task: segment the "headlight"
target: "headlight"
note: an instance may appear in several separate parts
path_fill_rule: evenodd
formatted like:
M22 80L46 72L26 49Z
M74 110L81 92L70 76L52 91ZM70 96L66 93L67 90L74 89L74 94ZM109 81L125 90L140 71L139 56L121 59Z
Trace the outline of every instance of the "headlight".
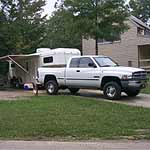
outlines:
M132 75L123 75L122 78L123 80L132 79Z

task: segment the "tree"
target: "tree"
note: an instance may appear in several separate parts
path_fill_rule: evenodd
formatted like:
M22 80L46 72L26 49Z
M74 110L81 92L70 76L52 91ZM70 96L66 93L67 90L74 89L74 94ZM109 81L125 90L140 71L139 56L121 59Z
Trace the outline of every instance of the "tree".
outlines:
M90 38L88 37L95 39L95 54L98 55L98 39L114 40L118 35L122 33L127 29L128 29L127 25L125 23L126 18L127 20L128 14L128 10L124 0L66 0L61 4L60 8L62 8L72 14L73 18L73 21L75 29L80 33L82 33L83 38Z
M45 46L52 48L64 47L69 48L76 48L81 49L81 45L82 45L81 41L82 39L81 35L77 32L74 31L74 27L73 18L72 14L67 11L62 9L58 9L58 10L53 13L53 14L47 22L47 29L45 38L43 44Z
M35 48L39 46L43 39L45 32L45 27L44 27L46 20L46 16L42 17L42 13L43 9L42 8L45 4L45 0L0 0L0 16L2 20L0 20L0 43L1 53L0 55L6 54L27 53L34 51Z
M147 23L150 18L150 0L130 0L129 5L129 6L131 9L131 13L138 18L144 22Z
M0 10L0 56L5 55L5 52L7 55L7 50L6 52L7 49L4 43L5 43L4 36L5 38L5 33L4 35L5 31L5 28L4 30L6 19L6 17L3 11L2 10L1 8Z

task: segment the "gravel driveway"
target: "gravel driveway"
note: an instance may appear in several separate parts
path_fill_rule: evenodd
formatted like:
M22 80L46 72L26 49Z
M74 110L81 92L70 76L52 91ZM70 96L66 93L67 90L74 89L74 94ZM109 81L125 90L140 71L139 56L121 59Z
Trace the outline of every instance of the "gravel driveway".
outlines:
M130 97L130 98L128 97L124 94L122 95L121 100L113 100L113 101L105 99L103 95L103 93L98 90L80 90L78 94L76 95L79 96L90 98L93 98L97 100L103 100L109 102L117 103L121 103L129 105L137 106L150 107L150 94L140 94L136 97ZM0 100L14 100L19 99L25 97L29 97L34 95L32 91L31 89L31 91L17 90L9 90L5 91L0 91ZM67 91L68 90L64 91L63 90L59 92L60 96L62 94L66 95L71 94ZM39 91L39 95L46 95L45 90L43 91Z

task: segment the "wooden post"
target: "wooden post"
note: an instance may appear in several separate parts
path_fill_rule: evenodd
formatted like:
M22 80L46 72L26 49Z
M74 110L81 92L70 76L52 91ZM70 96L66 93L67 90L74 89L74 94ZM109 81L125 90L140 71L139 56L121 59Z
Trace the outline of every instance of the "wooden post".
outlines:
M38 87L36 83L33 83L33 92L35 96L38 96Z

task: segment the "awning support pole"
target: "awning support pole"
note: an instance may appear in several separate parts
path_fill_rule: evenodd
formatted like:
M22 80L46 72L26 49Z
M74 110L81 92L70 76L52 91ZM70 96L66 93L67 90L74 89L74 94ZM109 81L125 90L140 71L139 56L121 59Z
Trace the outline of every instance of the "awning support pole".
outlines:
M7 57L13 62L25 72L28 73L30 73L18 63L9 56Z

